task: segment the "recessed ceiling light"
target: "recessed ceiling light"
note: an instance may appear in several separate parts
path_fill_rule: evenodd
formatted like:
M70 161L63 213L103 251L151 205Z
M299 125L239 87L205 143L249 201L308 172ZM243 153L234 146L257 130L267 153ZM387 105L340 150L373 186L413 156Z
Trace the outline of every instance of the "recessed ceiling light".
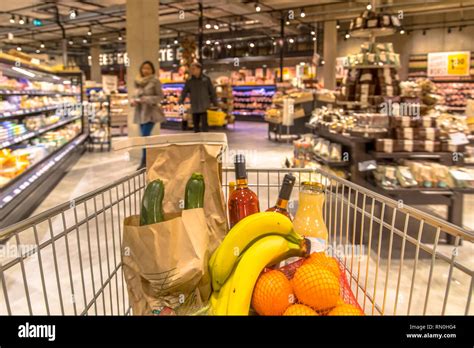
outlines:
M12 15L9 21L10 21L11 24L14 24L15 22L15 17L16 16Z
M226 49L231 49L232 47L231 43L230 45L229 43L226 47L228 48Z
M255 45L252 41L249 45L249 46L253 48Z
M211 44L211 41L210 40L206 40L206 44L209 45Z
M205 28L207 29L211 29L211 27L212 27L210 23L206 23Z

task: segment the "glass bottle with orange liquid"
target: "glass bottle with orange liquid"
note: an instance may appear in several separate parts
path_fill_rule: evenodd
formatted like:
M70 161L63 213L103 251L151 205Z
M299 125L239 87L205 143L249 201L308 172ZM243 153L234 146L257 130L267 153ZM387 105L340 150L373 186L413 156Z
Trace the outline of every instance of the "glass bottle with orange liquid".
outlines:
M296 178L291 174L286 174L283 180L283 183L279 193L278 199L276 205L266 210L269 211L274 211L282 214L286 216L291 220L293 219L290 213L287 208L288 206L288 202L290 198L291 194Z
M299 206L294 219L293 224L295 232L308 238L311 242L311 251L316 252L325 251L328 241L328 231L324 221L322 212L325 196L324 192L326 188L322 184L315 182L302 182L299 197Z
M257 195L249 189L248 184L245 162L245 155L238 154L234 158L236 185L234 190L229 197L228 205L230 226L231 228L238 222L245 217L260 211L259 206L259 201Z

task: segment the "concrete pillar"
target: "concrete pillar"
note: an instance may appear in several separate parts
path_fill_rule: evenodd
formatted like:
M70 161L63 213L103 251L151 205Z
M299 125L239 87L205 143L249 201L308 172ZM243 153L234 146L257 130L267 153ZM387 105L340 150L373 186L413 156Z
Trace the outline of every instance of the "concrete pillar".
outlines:
M323 68L323 77L324 87L333 91L336 87L336 81L335 74L337 51L337 41L338 37L337 34L336 21L328 21L324 23L324 44L323 42L324 58L325 64Z
M129 65L127 68L127 87L129 98L133 98L135 92L134 81L139 72L139 68L142 62L147 60L152 61L158 74L159 64L159 1L155 0L126 0L126 48L129 60ZM133 123L133 108L130 108L128 120L128 135L131 137L140 135L139 125ZM159 134L159 123L154 127L153 134ZM132 157L140 156L140 152L135 152Z
M91 80L101 84L102 80L101 73L101 68L99 62L100 49L100 45L96 44L94 44L90 47L91 63Z

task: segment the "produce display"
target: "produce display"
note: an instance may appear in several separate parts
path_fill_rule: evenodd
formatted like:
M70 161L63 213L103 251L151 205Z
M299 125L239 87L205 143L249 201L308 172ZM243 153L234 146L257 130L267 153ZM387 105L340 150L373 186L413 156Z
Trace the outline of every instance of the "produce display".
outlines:
M453 188L474 188L474 170L469 168L450 167L433 162L404 160L402 165L378 165L376 170L374 171L374 175L377 185L385 189L408 188L440 188L444 189Z
M162 87L163 88L164 98L161 103L164 112L166 117L170 119L181 118L182 114L180 110L180 106L178 103L182 90L184 87L184 83L164 83ZM184 102L184 112L185 114L190 107L190 101L188 96Z

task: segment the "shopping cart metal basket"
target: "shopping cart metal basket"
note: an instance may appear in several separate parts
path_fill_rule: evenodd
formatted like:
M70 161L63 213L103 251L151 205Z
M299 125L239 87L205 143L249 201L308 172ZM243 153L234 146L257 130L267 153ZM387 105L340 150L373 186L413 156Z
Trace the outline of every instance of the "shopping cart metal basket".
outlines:
M371 315L397 315L416 314L427 315L472 314L474 233L462 229L433 216L363 188L324 171L304 169L249 169L249 185L258 194L262 210L274 204L285 173L292 172L298 178L289 207L295 211L300 183L309 180L318 180L326 185L324 216L329 232L329 247L344 266L351 288L365 313ZM132 315L122 270L121 249L123 217L138 213L146 182L145 171L139 171L118 181L0 231L0 240L7 241L0 245L0 315L30 314L35 315ZM234 180L233 169L225 168L222 176L223 188L227 199L228 182ZM447 235L454 236L454 246L442 242Z

